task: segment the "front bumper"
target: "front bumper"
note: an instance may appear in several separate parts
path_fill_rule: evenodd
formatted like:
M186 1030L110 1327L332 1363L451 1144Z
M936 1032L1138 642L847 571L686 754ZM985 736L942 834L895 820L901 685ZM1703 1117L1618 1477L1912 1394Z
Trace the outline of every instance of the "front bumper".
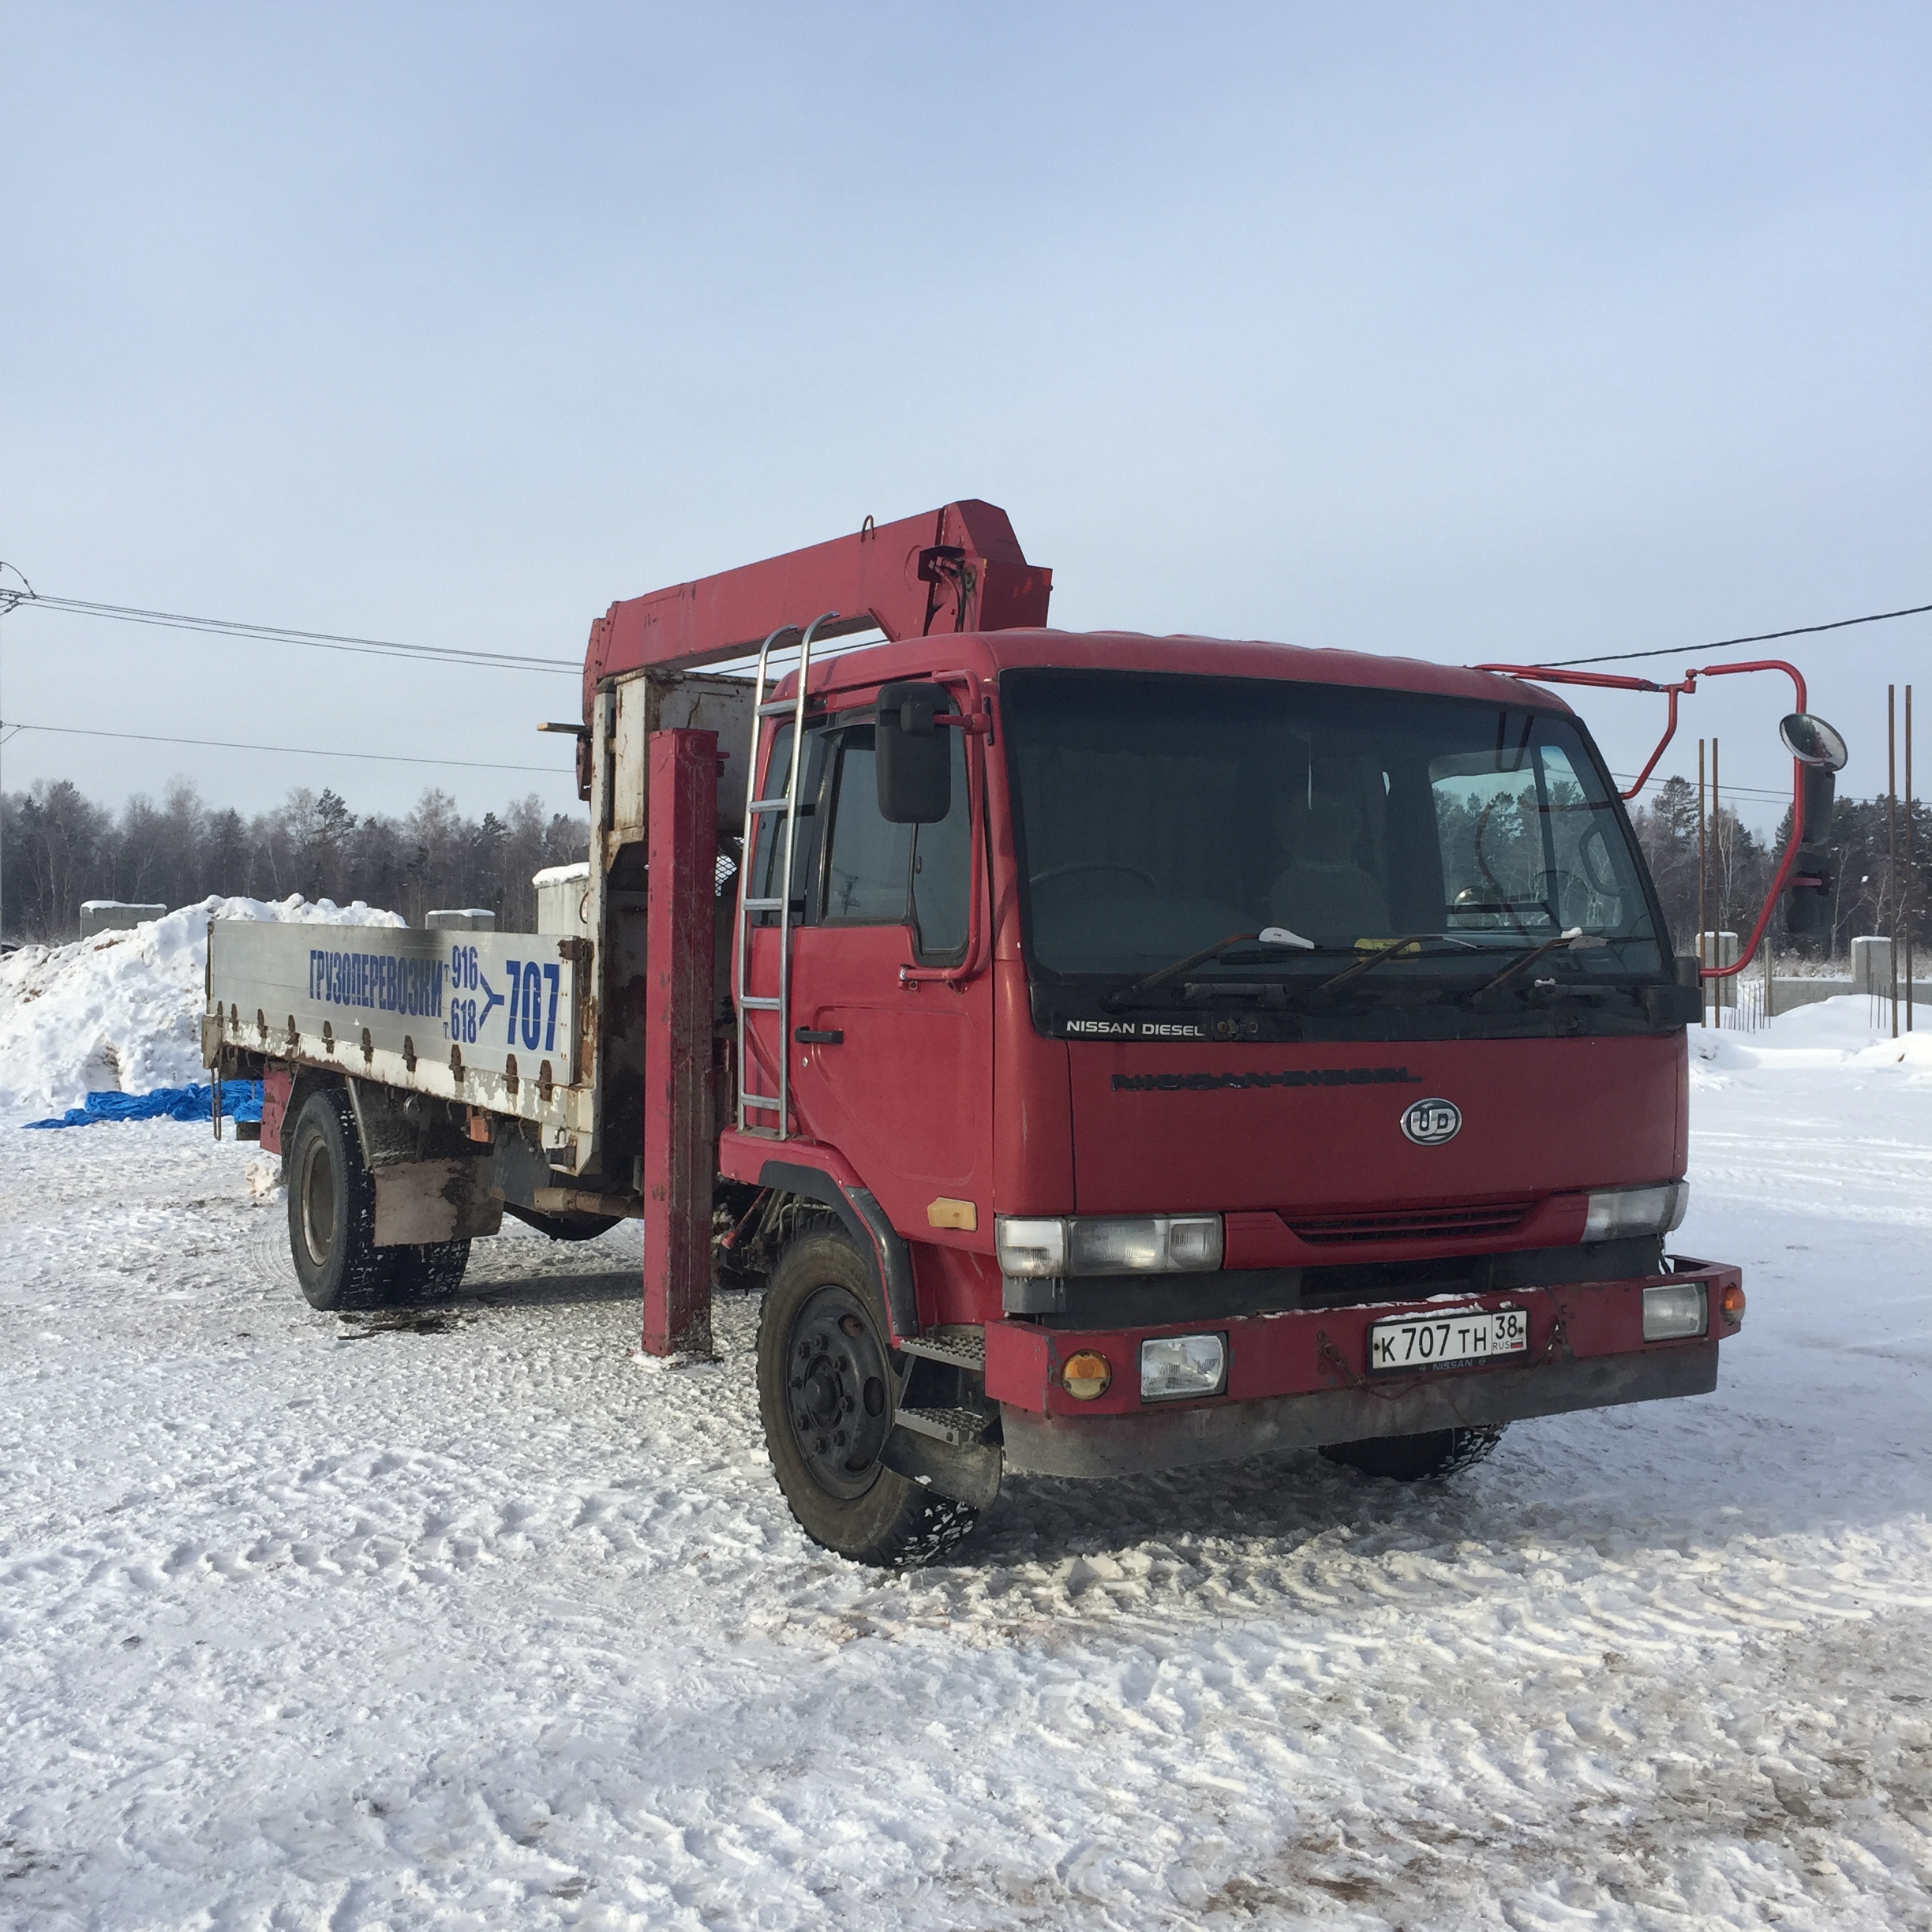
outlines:
M1490 1363L1393 1376L1369 1375L1367 1332L1376 1321L1443 1308L1443 1301L1359 1304L1159 1327L1068 1330L1009 1320L987 1325L986 1393L1001 1403L1007 1468L1015 1471L1083 1477L1168 1468L1286 1448L1507 1421L1583 1409L1708 1392L1717 1386L1718 1341L1738 1325L1721 1312L1724 1290L1742 1283L1737 1267L1674 1257L1668 1275L1452 1297L1456 1308L1522 1309L1529 1318L1529 1350ZM1147 1336L1208 1331L1227 1337L1228 1368L1225 1394L1189 1402L1143 1402L1133 1369ZM1642 1339L1642 1290L1663 1281L1698 1282L1705 1290L1709 1316L1705 1337L1646 1344ZM1073 1354L1099 1352L1116 1366L1114 1383L1097 1401L1079 1402L1061 1385L1060 1368Z

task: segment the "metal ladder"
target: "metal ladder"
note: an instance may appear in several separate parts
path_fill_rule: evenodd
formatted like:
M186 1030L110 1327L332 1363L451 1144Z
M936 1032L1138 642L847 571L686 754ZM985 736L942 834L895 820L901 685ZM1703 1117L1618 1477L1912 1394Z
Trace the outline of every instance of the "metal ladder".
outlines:
M790 1015L790 941L799 784L804 765L803 727L813 639L820 628L840 616L828 611L800 631L796 625L781 626L765 639L758 652L754 689L751 751L740 863L740 888L736 923L733 994L737 1020L736 1122L738 1130L782 1140L788 1137ZM754 797L758 754L765 719L788 713L792 716L793 736L784 794L773 799ZM747 991L754 915L775 911L778 913L778 991L775 997ZM784 813L779 896L750 896L759 818L781 811ZM750 1016L762 1010L777 1016L777 1092L774 1095L752 1091ZM793 699L766 702L769 657L780 638L796 635L800 638L796 690ZM748 1117L755 1111L776 1114L775 1125L754 1125Z

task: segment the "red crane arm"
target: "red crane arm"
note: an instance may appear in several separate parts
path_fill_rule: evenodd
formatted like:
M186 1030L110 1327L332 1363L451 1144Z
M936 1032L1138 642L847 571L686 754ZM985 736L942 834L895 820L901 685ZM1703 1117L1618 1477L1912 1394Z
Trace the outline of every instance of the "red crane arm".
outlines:
M585 718L600 680L639 668L686 669L746 655L781 625L807 623L828 608L841 614L818 633L822 638L878 627L891 640L922 635L1039 627L1046 624L1051 571L1027 562L1005 511L984 501L967 499L931 512L874 527L870 519L858 533L612 605L591 627L584 673Z

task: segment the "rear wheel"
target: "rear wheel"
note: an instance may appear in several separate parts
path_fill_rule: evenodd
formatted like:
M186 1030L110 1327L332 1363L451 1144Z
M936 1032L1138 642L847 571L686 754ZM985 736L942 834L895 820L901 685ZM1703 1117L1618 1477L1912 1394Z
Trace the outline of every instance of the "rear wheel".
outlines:
M886 1567L908 1567L934 1560L972 1530L979 1512L886 1468L881 1458L893 1425L895 1371L876 1309L877 1298L867 1262L842 1230L825 1225L804 1232L788 1246L772 1274L762 1309L757 1350L760 1409L768 1449L781 1491L799 1524L814 1542L855 1560Z
M1418 1434L1378 1438L1323 1446L1319 1451L1324 1457L1372 1476L1406 1481L1441 1478L1479 1463L1493 1452L1507 1425L1500 1424L1449 1428Z
M289 1144L287 1206L292 1258L302 1294L312 1307L332 1311L377 1306L384 1297L386 1267L373 1243L374 1193L347 1099L338 1091L324 1089L313 1093L303 1106Z
M397 1302L429 1302L445 1299L456 1293L464 1278L471 1245L467 1238L432 1244L386 1248L375 1251L384 1273L386 1297Z

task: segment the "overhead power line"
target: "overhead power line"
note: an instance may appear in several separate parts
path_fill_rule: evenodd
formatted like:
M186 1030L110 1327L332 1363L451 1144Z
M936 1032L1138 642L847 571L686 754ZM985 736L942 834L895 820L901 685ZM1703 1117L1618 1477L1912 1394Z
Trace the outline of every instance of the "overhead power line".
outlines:
M1741 796L1789 804L1792 794L1788 788L1780 791L1741 785L1725 784L1723 795L1725 799ZM1670 775L1648 778L1641 788L1646 790L1658 789L1671 781ZM1627 782L1630 774L1612 773L1612 777ZM1686 779L1683 782L1691 784L1691 781Z
M390 754L282 746L47 725L0 720L0 728L10 735L22 731L177 745L349 759L500 771L533 772L559 777L573 776L567 769L557 767L504 764L492 761L458 760L410 754Z
M152 627L347 653L465 665L582 676L582 661L455 647L435 646L209 618L37 593L28 588L19 590L0 589L0 616L17 608L45 610Z
M1571 659L1545 661L1547 668L1557 668L1666 656L1695 655L1709 651L1830 631L1932 612L1932 604L1857 617L1717 641L1699 646L1667 647Z

